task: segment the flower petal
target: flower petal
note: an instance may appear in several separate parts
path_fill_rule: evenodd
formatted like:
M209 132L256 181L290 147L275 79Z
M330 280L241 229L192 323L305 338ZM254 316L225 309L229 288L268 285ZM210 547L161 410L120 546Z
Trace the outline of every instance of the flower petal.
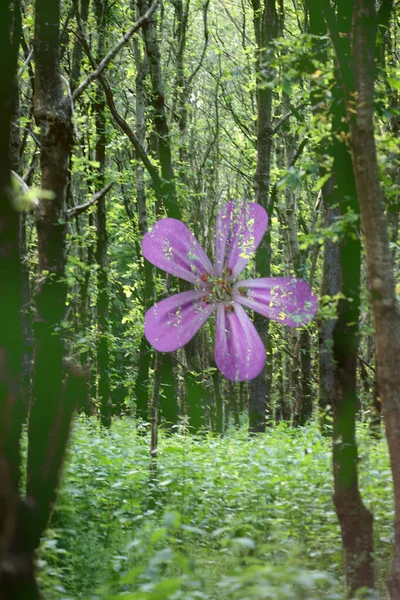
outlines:
M268 222L268 216L263 207L256 203L246 202L236 203L228 202L218 215L216 225L216 241L215 254L216 260L215 271L218 276L222 275L224 267L233 271L229 278L234 281L244 268L259 244L265 232Z
M190 290L169 297L157 303L146 312L145 319L145 335L150 344L157 350L161 352L172 352L185 345L196 333L212 313L215 307L214 304L208 304L202 300L203 292L194 290Z
M235 303L233 305L233 312L228 312L223 303L218 303L217 309L215 353L216 365L225 377L233 381L241 381L253 379L261 372L266 360L266 352L260 337L245 311L241 306Z
M289 326L298 327L310 322L315 315L318 304L317 296L312 291L308 283L300 279L283 277L264 278L244 280L236 282L233 288L232 296L235 301L254 310L264 316Z
M159 268L171 274L193 283L196 283L202 275L214 273L213 266L197 240L184 223L178 220L170 218L158 220L149 232L144 235L142 242L142 249L144 257L150 262Z

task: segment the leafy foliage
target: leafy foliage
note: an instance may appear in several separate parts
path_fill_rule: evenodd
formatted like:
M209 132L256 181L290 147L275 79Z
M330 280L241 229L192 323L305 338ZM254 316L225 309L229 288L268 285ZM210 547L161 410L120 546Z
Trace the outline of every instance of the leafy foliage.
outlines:
M105 432L92 420L79 419L76 423L60 497L40 553L40 580L48 597L57 600L130 598L135 599L213 599L240 600L244 598L299 599L343 599L341 570L342 554L339 529L332 504L332 483L329 442L313 427L297 430L281 425L254 439L248 439L245 430L231 430L224 439L206 435L197 438L181 432L172 437L161 435L157 467L149 459L147 435L129 419L115 422L110 431ZM371 442L366 428L360 426L361 448L361 473L363 493L375 516L376 560L382 586L390 554L392 508L390 473L385 443Z

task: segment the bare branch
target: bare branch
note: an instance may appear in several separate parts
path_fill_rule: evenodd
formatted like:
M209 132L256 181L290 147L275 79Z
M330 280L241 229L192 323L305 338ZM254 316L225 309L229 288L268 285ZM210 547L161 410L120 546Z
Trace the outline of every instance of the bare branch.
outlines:
M293 116L297 116L297 111L302 108L306 106L306 103L301 103L295 107L291 106L289 106L289 112L288 112L280 118L273 129L273 134L274 136L289 117Z
M201 67L204 59L208 44L209 39L208 22L207 20L209 4L210 0L206 0L203 10L204 32L204 43L202 53L199 60L198 64L188 78L187 83L185 87L187 92L190 88L191 83L197 74Z
M290 167L293 167L302 153L308 141L309 141L307 137L305 137L301 142L291 161L290 162Z
M22 131L25 131L30 134L34 141L37 147L40 148L41 146L41 144L39 140L32 130L27 127L23 127L19 125L16 123L12 122L12 124L13 126L18 128Z
M153 4L150 7L138 20L133 26L112 49L95 68L93 72L77 87L73 94L73 99L74 101L79 97L92 81L98 78L105 68L113 59L118 53L123 46L127 43L134 33L138 31L145 23L147 23L159 5L159 0L154 0ZM73 0L76 15L78 16L78 9L76 4L76 0Z
M67 211L66 220L70 220L71 218L75 217L85 211L91 206L96 203L107 194L107 192L112 188L113 183L109 183L109 184L99 191L95 193L91 199L85 203L79 205L72 208Z
M98 72L98 79L103 88L105 95L107 104L114 119L120 128L127 136L133 145L137 155L142 161L152 180L156 193L159 193L162 188L162 181L157 168L151 161L146 152L143 146L138 139L135 133L125 119L118 112L114 102L114 98L109 84L102 72ZM91 64L93 69L97 70L98 65L92 53L89 45L86 39L84 30L78 9L76 15L79 31L78 38Z

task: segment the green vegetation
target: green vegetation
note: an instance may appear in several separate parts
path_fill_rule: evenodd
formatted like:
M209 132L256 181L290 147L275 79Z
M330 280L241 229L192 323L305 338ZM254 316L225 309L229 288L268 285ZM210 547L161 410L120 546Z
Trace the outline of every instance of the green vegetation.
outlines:
M102 431L95 420L78 419L75 424L59 500L40 553L40 582L47 598L54 600L86 599L175 600L243 600L248 599L300 600L343 599L342 553L339 527L332 502L331 443L314 427L293 429L283 425L269 429L266 434L249 439L245 429L231 429L225 437L187 435L184 430L170 437L161 433L156 471L150 467L148 436L129 419L115 421L109 431ZM385 441L371 441L365 426L359 426L361 488L366 503L375 516L375 560L380 598L386 598L384 581L392 552L392 485Z

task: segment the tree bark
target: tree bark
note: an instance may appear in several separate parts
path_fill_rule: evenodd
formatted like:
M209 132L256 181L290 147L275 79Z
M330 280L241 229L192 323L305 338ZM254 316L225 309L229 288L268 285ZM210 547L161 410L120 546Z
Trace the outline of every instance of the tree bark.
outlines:
M347 97L347 106L350 125L350 141L354 173L360 205L361 219L365 243L367 266L367 278L375 328L376 342L377 382L382 404L394 485L395 511L395 551L388 583L391 600L400 600L400 368L400 313L395 291L394 272L380 185L373 122L373 107L377 16L373 0L354 0L354 14L352 34L352 63L355 98Z
M19 496L21 468L20 457L20 444L23 421L26 414L21 387L22 361L21 290L21 268L19 252L19 217L13 201L10 177L10 125L13 111L12 100L16 74L19 43L19 35L9 35L17 30L20 17L20 2L4 3L0 5L0 53L3 58L2 71L2 84L0 88L0 354L0 562L0 597L5 600L17 599L38 600L39 594L34 575L33 551L27 542L23 529L28 509Z
M155 130L158 137L158 150L162 179L162 194L164 203L169 217L180 218L180 211L177 202L169 129L165 101L165 93L163 77L161 67L160 53L154 15L150 20L144 24L142 30L146 48L152 85L152 95L151 99L153 107L153 118ZM140 16L148 10L149 6L147 0L137 0L137 4Z
M321 430L324 434L332 432L332 409L334 401L334 370L333 347L333 333L335 326L336 318L331 318L320 323L319 330L319 398L318 398L320 414L319 418ZM340 264L339 245L328 238L324 244L324 251L322 273L321 295L333 297L338 294L340 287ZM324 185L322 191L324 218L324 227L330 227L339 215L338 208L334 206L333 196L333 183L332 178Z
M96 261L98 266L97 277L97 355L98 393L100 408L100 419L103 426L110 427L112 415L112 404L110 386L110 375L109 324L108 319L109 315L108 250L107 217L106 195L103 195L97 203L96 220L97 243L96 250ZM96 92L96 100L94 104L95 115L96 137L95 159L99 166L97 176L97 183L100 190L105 184L106 142L106 126L105 103L103 92L99 85ZM95 0L95 9L98 33L98 58L103 56L105 48L105 40L107 13L107 0Z
M332 89L331 117L332 125L332 137L328 150L333 158L332 177L329 188L325 187L325 199L337 206L345 224L339 240L340 290L342 297L338 302L337 318L333 332L334 381L332 398L333 414L333 446L334 502L340 526L344 553L344 566L348 598L353 597L358 589L363 587L374 588L373 549L373 523L371 514L364 505L359 491L358 476L358 452L356 439L357 383L357 362L359 342L360 285L361 271L361 247L358 228L359 207L350 153L344 140L348 137L345 109L346 91L352 88L352 79L348 67L351 52L349 37L352 20L352 7L350 3L340 3L335 20L335 33L340 32L338 50L342 67L335 70L336 82ZM313 0L309 4L312 24L319 21L320 35L325 29L320 21L320 12ZM327 14L323 5L325 20Z
M276 21L275 0L252 0L254 15L254 26L257 48L256 64L257 92L257 163L255 177L256 200L271 216L270 183L270 175L273 134L271 121L272 111L272 89L262 85L262 73L268 68L269 54L272 50L267 46L275 35ZM266 408L270 401L270 394L268 394L267 371L267 365L258 376L250 382L249 413L249 430L251 434L265 431L266 421ZM260 244L256 256L256 272L261 277L270 277L270 258L271 242L269 229ZM254 324L265 346L268 346L268 337L269 321L256 313L254 320Z
M149 394L149 371L152 354L151 346L143 334L139 347L138 370L135 382L136 408L136 417L146 422L148 418ZM134 38L133 43L135 62L137 72L135 85L136 97L136 131L139 142L145 147L145 135L146 131L145 120L145 99L144 82L148 69L148 61L141 55L138 41ZM136 202L140 237L143 237L148 230L148 221L144 175L144 168L139 157L136 157L135 169L136 181ZM145 312L152 305L154 298L153 265L143 258L143 273L144 288L143 307Z
M42 189L53 193L53 200L41 200L36 215L39 263L36 296L35 343L35 358L33 382L33 402L30 413L28 433L28 458L27 501L32 509L33 518L29 526L29 542L32 549L37 547L48 521L52 505L54 501L70 423L74 406L74 398L69 385L73 385L73 377L68 378L65 385L66 371L63 364L64 345L63 340L63 321L65 317L66 284L65 279L66 247L66 193L68 182L68 166L72 141L71 110L70 99L64 94L62 77L60 71L60 1L37 0L35 8L35 29L34 46L36 69L34 107L35 120L41 131L41 153Z

